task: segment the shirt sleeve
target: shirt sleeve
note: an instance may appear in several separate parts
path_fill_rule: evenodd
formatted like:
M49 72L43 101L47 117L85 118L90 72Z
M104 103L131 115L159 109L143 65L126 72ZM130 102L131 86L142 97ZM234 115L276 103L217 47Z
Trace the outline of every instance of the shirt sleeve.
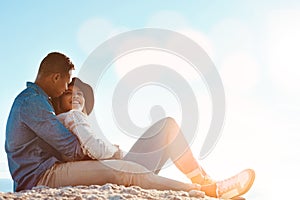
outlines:
M82 147L87 154L89 156L94 159L98 159L99 160L112 158L118 149L117 147L108 143L106 143L102 140L96 137L89 123L86 115L79 111L73 110L69 112L69 113L66 117L64 123L69 130L78 137Z
M81 160L85 156L80 148L80 144L77 138L66 128L63 125L57 118L51 105L46 98L36 95L28 98L23 102L20 112L20 115L24 123L31 129L35 132L37 136L41 138L59 152L66 161L70 161Z

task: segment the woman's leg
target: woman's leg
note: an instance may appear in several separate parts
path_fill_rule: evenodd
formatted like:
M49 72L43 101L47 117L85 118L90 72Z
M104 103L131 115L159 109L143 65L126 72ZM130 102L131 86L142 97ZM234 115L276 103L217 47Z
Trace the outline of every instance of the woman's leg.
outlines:
M151 171L158 173L169 158L173 161L177 168L185 174L195 183L202 184L207 184L214 183L208 177L206 173L198 163L194 157L184 136L175 120L171 118L164 118L156 123L147 130L137 141L130 150L128 154L122 159L126 160L131 161L141 164Z
M176 122L171 118L166 118L159 121L147 130L144 134L134 145L129 152L124 158L126 160L132 161L140 164L152 171L158 173L169 157L177 167L180 170L190 178L193 183L197 183L201 185L201 190L205 192L208 195L214 197L219 197L230 198L244 194L251 188L255 177L254 171L250 169L245 170L225 180L216 182L207 177L206 173L198 163L194 157L185 138Z

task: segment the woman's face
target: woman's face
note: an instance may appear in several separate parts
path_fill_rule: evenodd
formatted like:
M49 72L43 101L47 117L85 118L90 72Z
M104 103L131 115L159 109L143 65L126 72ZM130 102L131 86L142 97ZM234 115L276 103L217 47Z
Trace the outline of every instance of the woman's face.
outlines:
M74 86L69 86L67 91L65 91L63 95L61 97L61 109L65 112L71 110L71 109L76 110L83 111L84 109L85 101L83 93L78 87Z

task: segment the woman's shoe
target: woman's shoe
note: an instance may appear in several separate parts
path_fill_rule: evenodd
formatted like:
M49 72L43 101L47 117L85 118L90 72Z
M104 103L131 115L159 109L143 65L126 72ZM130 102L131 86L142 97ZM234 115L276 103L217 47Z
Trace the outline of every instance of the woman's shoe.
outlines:
M202 181L201 185L209 185L214 184L218 181L213 180L210 176L206 175L204 177L203 183Z
M254 181L255 177L255 172L251 169L247 169L230 178L226 179L225 180L216 182L217 189L216 193L218 198L231 198L243 195L244 194L250 189Z

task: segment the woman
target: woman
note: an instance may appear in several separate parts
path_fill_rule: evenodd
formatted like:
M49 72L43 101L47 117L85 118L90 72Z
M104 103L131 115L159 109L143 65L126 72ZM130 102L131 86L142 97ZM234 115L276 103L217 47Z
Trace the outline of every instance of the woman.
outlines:
M84 153L93 159L101 160L116 159L113 164L111 162L109 166L117 170L124 170L127 172L143 173L148 174L144 181L150 180L153 182L159 181L164 187L155 189L168 189L168 186L173 180L163 178L156 175L168 159L170 158L179 170L185 174L193 183L201 185L201 190L208 195L213 197L230 198L242 195L248 191L252 185L255 177L254 171L250 169L245 170L234 176L225 180L216 182L210 178L198 163L194 157L179 127L173 118L166 118L159 121L147 130L143 135L134 145L128 153L124 157L118 145L114 145L108 144L101 140L96 138L93 131L90 126L87 117L93 109L94 103L94 96L92 88L87 84L83 82L78 78L73 78L66 92L58 98L52 100L57 116L60 120L71 132L77 136L81 144L82 149ZM186 187L186 183L179 183L175 180L173 185L178 185L182 184L182 191ZM188 187L196 187L193 184ZM154 183L152 187L156 187Z

